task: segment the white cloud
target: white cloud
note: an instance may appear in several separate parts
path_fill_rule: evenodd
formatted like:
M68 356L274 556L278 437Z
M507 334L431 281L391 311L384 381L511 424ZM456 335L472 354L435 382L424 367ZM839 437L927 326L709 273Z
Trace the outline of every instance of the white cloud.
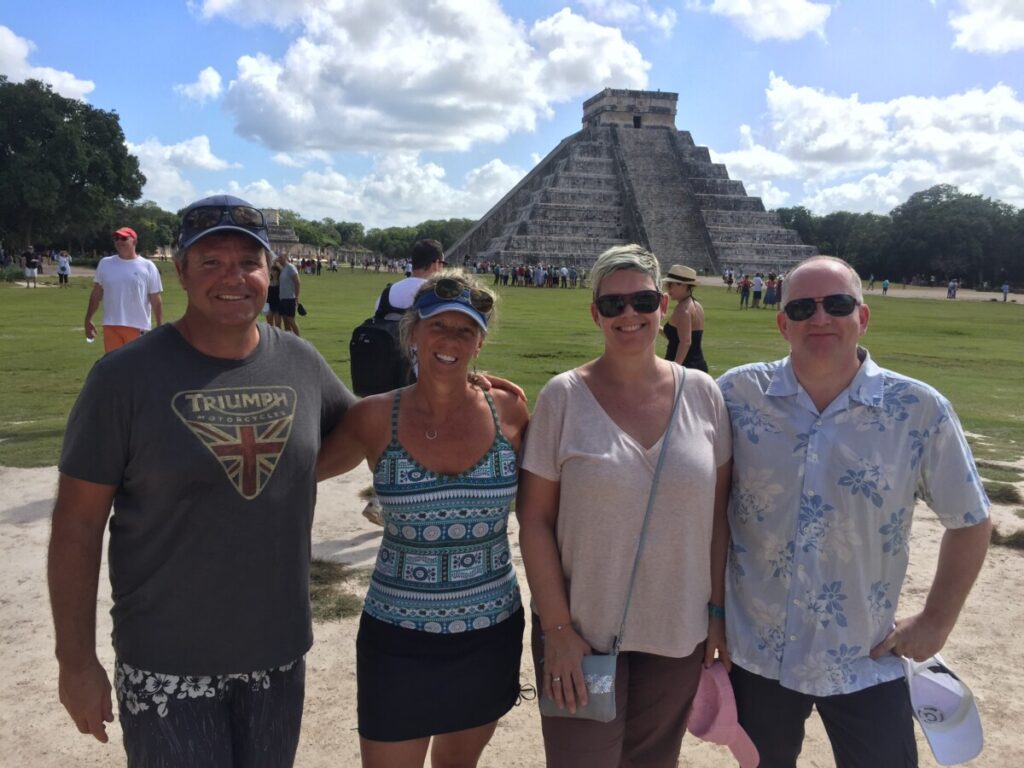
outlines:
M577 0L584 7L592 18L619 26L648 27L658 30L667 36L672 32L677 20L676 11L669 6L658 12L653 8L648 0Z
M154 201L167 210L177 210L196 198L194 185L185 177L185 170L219 171L240 167L213 155L207 135L200 135L176 144L164 145L154 138L150 138L139 144L127 143L128 151L139 158L140 168L147 179L143 192L143 197Z
M1019 0L960 0L962 11L950 13L950 25L957 33L954 43L954 47L965 49L969 52L1002 54L1024 48L1024 4Z
M377 156L372 170L363 177L350 177L331 168L305 171L298 180L277 188L265 179L245 185L232 182L227 190L259 206L289 208L300 211L308 218L330 217L339 220L355 220L363 222L367 227L410 225L429 219L455 217L478 218L521 179L525 172L496 159L468 172L458 188L446 182L444 169L435 163L425 162L415 152L393 152Z
M264 0L187 0L187 5L191 11L206 20L219 16L224 16L244 26L267 23L283 27L295 22L313 3L309 0L277 0L271 3Z
M294 153L279 152L274 154L271 159L273 162L286 167L295 168L304 168L314 162L319 162L326 165L331 163L331 157L329 153L317 150L312 150Z
M768 210L780 208L787 205L791 196L789 192L775 186L771 180L765 180L758 182L745 182L744 186L748 195L761 198L764 205Z
M956 185L963 191L993 197L1018 206L1024 205L1024 103L1010 87L1000 84L986 91L977 89L941 97L902 96L887 102L862 103L857 95L841 96L793 85L772 73L766 93L769 124L761 143L756 142L750 127L741 128L741 149L713 155L716 162L725 162L731 174L768 198L784 184L803 186L804 204L817 211L845 210L886 212L915 192L942 182Z
M804 0L711 0L707 6L699 0L687 0L686 6L689 10L704 11L729 18L746 36L756 41L771 39L790 41L799 39L812 33L824 38L824 27L832 9L829 4Z
M286 52L277 59L261 52L240 57L223 105L234 117L238 134L290 155L302 150L463 150L481 141L500 142L512 133L534 131L537 120L551 116L555 104L588 96L607 86L645 88L650 65L618 29L590 21L566 8L529 26L506 15L496 0L422 2L410 0L280 4L264 0L208 0L199 9L203 15L294 23L297 33Z
M209 66L201 70L195 83L174 85L174 91L188 98L203 103L220 95L222 91L222 78L215 68Z
M31 65L28 60L31 53L36 47L32 41L20 37L7 27L0 24L0 73L6 76L11 82L19 83L29 79L35 79L50 84L56 92L68 98L84 100L85 96L95 89L95 85L92 81L79 79L69 72Z
M741 125L740 130L742 149L728 152L712 152L712 162L724 163L732 176L743 180L770 177L784 177L797 175L801 170L798 163L784 154L769 149L755 143L750 125Z

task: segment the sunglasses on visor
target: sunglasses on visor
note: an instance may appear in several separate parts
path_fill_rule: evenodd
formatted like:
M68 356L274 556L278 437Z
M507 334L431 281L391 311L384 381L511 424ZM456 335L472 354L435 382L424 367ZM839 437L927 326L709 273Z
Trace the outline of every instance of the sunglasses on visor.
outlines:
M817 305L821 304L823 309L828 315L836 317L845 317L851 314L861 302L851 295L847 294L831 294L820 299L808 298L795 299L785 304L784 311L789 320L798 322L807 320L815 314Z
M629 294L606 294L599 297L594 302L600 315L607 318L617 317L623 313L627 305L631 306L637 313L644 314L652 313L659 309L661 301L662 294L655 290L645 290Z
M248 206L202 206L190 210L183 219L182 228L185 240L202 231L221 225L226 220L230 223L243 228L255 230L262 230L267 227L261 210Z
M453 278L441 278L433 285L433 294L439 299L447 301L457 301L471 306L479 312L486 315L492 310L494 303L493 297L486 292L470 288L460 281Z

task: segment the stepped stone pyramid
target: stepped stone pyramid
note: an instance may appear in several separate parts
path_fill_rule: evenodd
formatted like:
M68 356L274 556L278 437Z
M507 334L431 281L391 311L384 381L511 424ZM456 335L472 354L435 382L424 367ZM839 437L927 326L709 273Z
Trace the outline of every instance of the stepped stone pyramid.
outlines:
M450 262L483 261L511 264L574 264L588 268L599 254L611 246L633 242L646 246L666 266L680 262L713 275L732 267L736 272L783 271L818 251L802 243L797 232L783 227L777 214L766 211L760 198L748 196L741 181L730 179L724 165L711 162L708 147L696 146L689 132L675 129L677 93L606 89L583 103L583 129L565 139L490 210L448 252Z

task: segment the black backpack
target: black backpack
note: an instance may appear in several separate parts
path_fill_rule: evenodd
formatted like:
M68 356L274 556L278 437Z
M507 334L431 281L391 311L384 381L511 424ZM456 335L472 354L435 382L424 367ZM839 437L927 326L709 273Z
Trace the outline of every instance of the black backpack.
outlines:
M387 314L404 312L390 304L389 298L391 283L383 289L376 313L354 329L349 345L352 384L356 394L361 397L390 391L408 384L413 380L410 362L401 349L399 338L399 320L384 319Z

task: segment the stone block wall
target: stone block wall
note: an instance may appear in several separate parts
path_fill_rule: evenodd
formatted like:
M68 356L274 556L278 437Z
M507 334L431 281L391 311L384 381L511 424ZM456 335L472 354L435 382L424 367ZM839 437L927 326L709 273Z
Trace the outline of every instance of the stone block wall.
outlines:
M449 258L457 263L465 259L509 263L574 264L588 268L599 253L614 245L635 241L649 248L667 266L679 262L714 274L729 266L740 271L782 271L817 251L811 246L804 246L795 232L783 228L777 214L766 211L760 198L748 196L742 181L730 179L725 165L711 162L709 148L696 145L690 133L648 118L663 118L662 95L607 90L587 102L593 108L584 129L564 140L450 249ZM642 114L639 127L629 119L618 120L622 99L633 100Z

